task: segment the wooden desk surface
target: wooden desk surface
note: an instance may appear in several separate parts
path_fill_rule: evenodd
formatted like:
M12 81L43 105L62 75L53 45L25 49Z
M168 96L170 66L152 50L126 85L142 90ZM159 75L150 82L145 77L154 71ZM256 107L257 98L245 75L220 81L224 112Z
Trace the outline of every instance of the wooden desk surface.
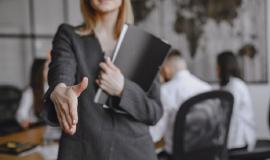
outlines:
M156 152L157 153L158 153L163 150L165 146L165 141L163 137L162 139L157 142L154 144Z
M40 128L36 128L28 130L21 132L16 133L4 136L0 136L0 143L2 143L10 141L27 142L38 144L40 144L43 142L42 138L45 131L45 127L38 127ZM12 156L3 154L0 154L0 160L43 160L42 156L41 155L37 153L34 153L29 155L21 157L16 156Z
M40 128L36 128L28 130L21 132L16 133L4 136L0 136L0 143L2 143L10 141L27 142L33 143L36 144L42 144L43 142L43 135L45 131L45 127L38 127ZM0 160L43 160L42 156L38 153L34 153L29 155L21 157L8 155L2 154L0 154ZM163 147L164 145L164 139L161 140L155 144L155 147L158 151L158 149Z

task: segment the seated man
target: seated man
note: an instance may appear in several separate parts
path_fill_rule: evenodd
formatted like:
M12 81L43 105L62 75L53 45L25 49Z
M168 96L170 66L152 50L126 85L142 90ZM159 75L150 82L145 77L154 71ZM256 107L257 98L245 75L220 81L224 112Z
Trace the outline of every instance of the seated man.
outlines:
M161 99L164 109L164 114L160 121L154 126L150 127L150 132L152 136L154 142L159 142L163 137L165 141L165 147L164 149L167 154L170 155L172 151L172 144L173 146L172 137L175 117L179 108L184 101L200 93L208 91L211 89L210 85L204 82L193 75L188 71L186 63L181 54L178 50L172 50L171 52L165 61L161 69L161 77L164 81L164 83L161 87Z

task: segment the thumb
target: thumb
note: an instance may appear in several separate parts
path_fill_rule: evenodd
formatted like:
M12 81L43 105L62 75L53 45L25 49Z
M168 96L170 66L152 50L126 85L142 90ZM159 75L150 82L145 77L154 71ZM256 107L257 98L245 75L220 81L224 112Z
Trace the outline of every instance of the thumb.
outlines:
M88 79L89 78L85 77L83 79L79 84L72 86L72 89L78 97L79 97L82 92L87 88L88 84Z

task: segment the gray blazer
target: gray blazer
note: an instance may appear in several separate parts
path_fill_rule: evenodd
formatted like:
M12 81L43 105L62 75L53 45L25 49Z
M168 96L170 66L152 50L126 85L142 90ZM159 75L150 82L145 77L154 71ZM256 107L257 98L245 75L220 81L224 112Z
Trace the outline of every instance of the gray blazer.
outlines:
M112 109L105 109L100 105L94 103L93 100L97 87L95 80L99 72L99 63L103 60L104 54L101 49L99 42L94 35L80 36L74 32L76 28L63 23L59 28L53 40L52 56L52 60L49 66L48 81L50 86L45 96L44 107L44 118L48 124L56 126L58 123L54 107L49 97L54 88L58 83L62 82L68 85L78 84L85 75L89 78L89 84L87 89L80 96L78 102L78 113L79 119L77 127L77 132L73 136L63 133L60 142L60 147L58 157L59 160L157 160L154 148L153 143L148 130L148 125L154 125L160 118L163 112L160 100L160 85L157 79L153 83L151 89L146 93L135 83L126 78L122 98L111 97L109 105ZM126 114L120 114L114 110L122 110Z

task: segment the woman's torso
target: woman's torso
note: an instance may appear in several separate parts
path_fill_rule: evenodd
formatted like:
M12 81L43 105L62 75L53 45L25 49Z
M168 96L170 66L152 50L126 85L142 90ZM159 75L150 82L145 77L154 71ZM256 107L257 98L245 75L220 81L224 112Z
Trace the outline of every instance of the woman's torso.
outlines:
M94 35L81 36L75 32L76 28L64 24L64 28L68 34L72 45L71 46L77 63L75 79L75 84L79 83L84 76L87 76L89 80L88 89L79 97L78 104L78 113L79 121L77 127L77 131L74 136L63 134L60 145L59 159L91 159L104 160L111 159L124 160L128 159L131 160L155 159L151 138L148 131L148 128L145 124L138 122L128 115L115 113L115 112L109 109L105 109L100 105L94 103L93 101L97 87L95 81L99 73L99 64L104 58L104 54L98 41Z

